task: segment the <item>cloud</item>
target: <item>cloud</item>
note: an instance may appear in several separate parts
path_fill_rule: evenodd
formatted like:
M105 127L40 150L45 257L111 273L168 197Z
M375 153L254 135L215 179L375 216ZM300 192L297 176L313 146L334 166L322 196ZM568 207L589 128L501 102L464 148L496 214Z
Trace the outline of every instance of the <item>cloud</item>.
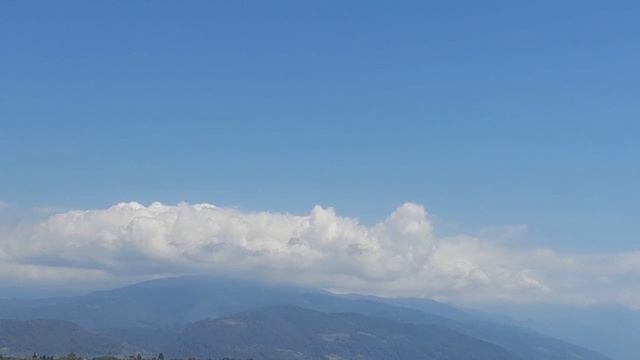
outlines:
M436 237L428 214L420 204L405 203L376 225L365 226L353 218L338 216L334 209L316 206L306 215L265 212L249 212L206 204L180 204L173 206L156 203L147 206L132 202L118 204L106 209L68 211L50 216L40 223L13 230L0 236L0 279L76 281L80 278L106 281L135 279L194 273L229 274L287 281L343 292L363 292L384 295L424 296L461 301L556 301L571 302L580 300L631 302L638 298L627 288L624 297L616 298L610 294L621 294L627 278L640 274L640 255L633 253L606 255L585 255L559 254L549 249L510 248L507 243L486 239L494 230L486 231L479 237L468 236ZM594 274L611 293L592 290ZM522 226L507 229L509 233L522 231Z
M4 209L9 207L9 204L7 202L0 200L0 209Z

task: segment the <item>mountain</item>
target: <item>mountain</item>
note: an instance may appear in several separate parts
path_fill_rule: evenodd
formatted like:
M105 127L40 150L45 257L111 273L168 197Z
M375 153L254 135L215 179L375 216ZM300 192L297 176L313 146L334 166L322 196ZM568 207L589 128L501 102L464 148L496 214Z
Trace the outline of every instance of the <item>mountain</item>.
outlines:
M186 327L180 336L177 353L181 356L194 356L205 358L228 356L270 360L305 359L422 359L455 360L459 359L478 360L517 360L518 358L498 346L436 326L408 324L350 313L323 313L292 306L278 306L255 310L224 318L200 321Z
M149 281L117 289L92 293L84 296L69 298L40 306L0 310L0 318L26 319L43 318L67 320L75 322L86 328L96 329L122 341L166 344L172 333L177 333L189 323L207 318L219 318L268 306L281 305L293 305L312 310L328 313L352 313L415 325L433 325L496 344L526 360L564 360L568 359L605 360L604 356L577 346L540 334L522 327L490 320L447 305L430 300L418 299L389 299L351 295L342 296L312 289L223 278L195 277L184 277Z
M518 324L569 342L589 347L607 354L618 360L638 360L638 345L640 341L640 310L608 305L588 306L576 306L541 304L502 304L499 308L488 308L487 311L500 312L509 316Z
M13 298L11 299L0 299L0 311L13 311L23 309L33 308L56 304L62 300L57 298L35 299L21 299Z
M96 334L86 331L77 325L67 321L38 319L25 321L9 320L0 320L0 353L18 355L30 355L34 353L50 355L64 355L72 352L89 356L122 354L125 350L125 346L117 342Z
M373 296L365 296L357 294L349 294L343 296L351 299L364 300L401 307L415 309L433 315L435 315L452 320L463 321L467 321L475 315L472 313L444 303L430 299L424 298L385 298Z
M302 288L231 279L194 276L190 277L171 278L148 281L112 290L94 292L86 295L60 300L54 303L41 306L4 309L0 309L0 318L28 319L41 318L69 320L87 328L107 328L178 325L203 319L209 317L217 317L227 315L254 308L276 304L285 304L291 299L310 290Z
M450 317L448 322L444 325L465 334L497 344L518 355L524 360L536 360L540 359L551 360L576 359L607 359L601 354L543 334L524 326L524 324L511 319L507 322L495 320L501 317L481 313L477 311L472 312L466 311L428 299L391 299L379 298L369 296L370 301L375 301L391 305L402 305L404 309L412 309L424 313L428 311ZM421 323L432 323L432 318L425 318L418 313L412 320L403 319L402 321ZM574 331L579 332L576 326Z
M258 360L317 359L368 359L372 360L415 359L454 360L458 359L479 360L518 360L519 358L498 346L437 326L400 323L384 319L349 313L324 313L293 306L277 306L258 309L217 319L202 320L188 325L180 332L165 331L159 334L158 330L129 328L122 332L103 332L99 334L89 332L70 322L54 320L31 320L27 321L5 320L0 321L0 348L3 353L26 355L33 353L52 355L61 355L73 352L85 356L108 355L123 355L125 351L155 353L162 351L171 357L226 358L250 358ZM121 337L120 341L108 339L117 334ZM124 340L137 346L125 345Z

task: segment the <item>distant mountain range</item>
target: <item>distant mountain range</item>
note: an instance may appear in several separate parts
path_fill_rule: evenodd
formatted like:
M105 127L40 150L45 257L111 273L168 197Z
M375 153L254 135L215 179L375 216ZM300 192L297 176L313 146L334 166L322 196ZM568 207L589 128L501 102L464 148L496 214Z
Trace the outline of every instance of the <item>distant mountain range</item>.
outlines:
M183 277L150 281L113 290L97 292L77 297L21 302L17 300L0 301L0 318L18 320L0 322L0 353L24 354L35 351L56 354L71 352L90 355L123 354L134 351L152 354L162 351L170 357L250 357L256 359L472 359L482 360L515 359L526 360L607 360L603 355L520 327L491 320L432 300L414 299L387 299L354 295L339 295L311 289L239 280L202 277Z

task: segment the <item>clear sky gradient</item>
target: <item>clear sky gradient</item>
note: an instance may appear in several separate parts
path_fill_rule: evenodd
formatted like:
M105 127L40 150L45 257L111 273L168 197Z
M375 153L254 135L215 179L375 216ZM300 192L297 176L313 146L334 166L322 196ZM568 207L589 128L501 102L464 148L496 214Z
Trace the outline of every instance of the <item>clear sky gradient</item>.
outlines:
M246 209L308 213L315 204L335 207L338 213L374 223L408 200L423 204L439 224L438 231L476 231L488 225L525 224L535 245L582 252L637 250L640 191L640 45L640 3L592 1L421 1L417 2L275 1L164 1L38 2L2 1L0 9L0 199L13 207L100 208L122 201L207 202Z

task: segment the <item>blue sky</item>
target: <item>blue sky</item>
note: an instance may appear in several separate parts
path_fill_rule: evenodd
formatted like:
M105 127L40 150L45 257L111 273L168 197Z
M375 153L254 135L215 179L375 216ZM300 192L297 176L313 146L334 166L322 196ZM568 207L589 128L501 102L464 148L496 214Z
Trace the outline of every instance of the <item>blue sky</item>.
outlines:
M640 5L636 2L558 1L318 2L174 1L154 2L34 2L4 1L0 8L0 199L16 210L36 207L104 208L121 201L207 202L244 209L307 213L316 204L335 207L339 214L374 223L408 200L425 205L442 233L476 232L489 225L525 224L529 228L527 239L537 246L580 252L636 250L640 175L639 34Z

